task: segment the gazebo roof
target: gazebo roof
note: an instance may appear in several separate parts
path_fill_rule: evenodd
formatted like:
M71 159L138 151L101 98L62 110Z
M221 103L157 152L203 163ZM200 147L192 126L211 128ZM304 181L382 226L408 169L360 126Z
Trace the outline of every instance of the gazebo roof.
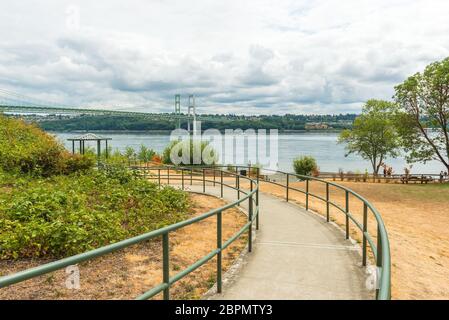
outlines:
M86 133L86 134L72 138L66 139L69 141L96 141L109 140L113 140L110 138L102 137L92 133Z

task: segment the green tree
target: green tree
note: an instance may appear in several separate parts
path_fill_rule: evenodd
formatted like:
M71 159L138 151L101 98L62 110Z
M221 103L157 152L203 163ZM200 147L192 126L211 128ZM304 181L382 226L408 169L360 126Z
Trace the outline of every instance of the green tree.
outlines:
M295 173L301 175L310 175L314 172L318 170L318 167L316 161L313 157L309 156L300 156L293 161L293 165Z
M138 155L138 159L141 161L146 163L150 161L156 153L155 152L155 151L143 145L141 145L140 148Z
M131 163L131 161L135 160L137 156L135 151L133 147L127 146L125 150L124 155L127 159L129 164Z
M427 66L423 73L417 73L406 80L401 84L395 87L395 98L397 110L397 120L396 122L403 146L407 153L406 157L408 162L425 162L431 160L435 160L439 161L449 170L449 122L449 57L439 62L435 62Z
M399 139L394 124L394 112L393 103L386 101L372 99L366 102L362 110L362 114L354 120L353 128L342 131L338 140L339 143L346 143L347 156L350 154L359 154L364 160L370 160L374 174L378 174L380 168L383 162L388 156L395 157L399 154Z

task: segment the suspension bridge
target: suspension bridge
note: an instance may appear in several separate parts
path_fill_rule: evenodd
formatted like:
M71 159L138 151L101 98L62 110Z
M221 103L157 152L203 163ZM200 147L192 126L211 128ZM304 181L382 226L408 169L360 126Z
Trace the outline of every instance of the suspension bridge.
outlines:
M152 113L126 110L126 107L113 107L117 110L112 110L104 108L89 108L78 106L70 106L65 104L39 99L8 90L0 88L0 112L15 114L28 114L45 115L50 114L77 115L81 114L100 115L110 114L113 115L148 115Z

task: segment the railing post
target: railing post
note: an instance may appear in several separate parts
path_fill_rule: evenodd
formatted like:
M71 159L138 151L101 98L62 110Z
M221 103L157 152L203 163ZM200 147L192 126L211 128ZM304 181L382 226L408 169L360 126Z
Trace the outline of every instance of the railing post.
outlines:
M378 224L377 229L377 254L376 265L378 269L383 267L382 266L383 262L382 257L382 241L381 239L380 228ZM376 299L378 296L379 292L379 288L376 287ZM378 284L380 280L380 279L376 279L377 281Z
M257 167L257 178L256 176L257 182L256 200L256 204L258 211L258 213L256 219L256 230L259 230L259 218L260 214L259 205L259 193L260 185L259 181L260 169L261 168Z
M168 232L163 234L163 281L164 283L169 285L169 276L170 278L169 271L169 236ZM164 300L169 300L170 296L169 291L169 287L167 287L163 292L163 296Z
M216 180L216 175L215 166L213 169L213 185L215 188Z
M367 239L365 233L366 235L367 229L367 205L364 201L363 218L363 230L362 257L362 265L365 266L366 266L367 258Z
M329 222L330 220L330 207L329 200L330 202L329 195L329 183L326 182L326 221Z
M205 193L205 170L203 167L203 193Z
M168 168L167 173L167 184L170 184L170 169L168 166L167 170Z
M236 178L235 185L237 188L237 180L238 172L238 168L236 165L235 170L235 176Z
M161 186L161 169L158 169L158 183L160 189Z
M235 176L237 177L237 183L236 181L237 187L236 185L237 193L237 197L239 201L240 199L240 177L239 175Z
M349 209L349 193L346 189L345 194L345 209L346 215L345 213L346 220L345 218L346 239L349 239L349 215L348 217Z
M289 175L287 172L286 176L287 174L286 179L286 200L288 203L289 199Z
M217 214L217 248L220 250L217 255L217 293L221 293L222 291L222 213L220 210Z
M184 190L184 169L181 169L182 184L182 190Z
M252 252L252 226L253 208L253 199L252 194L249 198L249 203L248 218L250 223L248 237L248 251L251 252Z
M193 183L193 170L191 167L190 172L190 185L194 184Z
M237 197L239 201L240 197L239 182L238 170L238 166L236 166L235 169L235 175L236 179L235 183L235 187L237 191Z
M220 173L220 193L222 199L223 197L223 170L221 170Z
M307 177L306 184L306 210L308 210L309 206L309 180Z

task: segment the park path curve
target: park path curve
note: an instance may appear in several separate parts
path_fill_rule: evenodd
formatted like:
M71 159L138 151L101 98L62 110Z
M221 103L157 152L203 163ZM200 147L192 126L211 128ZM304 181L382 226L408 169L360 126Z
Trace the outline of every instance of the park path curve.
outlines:
M308 212L296 205L266 193L259 193L260 215L260 226L253 244L253 250L243 258L241 265L235 274L225 276L222 293L213 295L207 298L228 300L247 299L266 299L271 300L286 299L374 299L374 291L368 291L365 284L367 275L361 263L360 248L349 240L345 240L344 234L333 223L327 223L321 216ZM236 200L236 191L225 188L223 198L230 202ZM220 196L220 188L207 185L206 193L216 196ZM202 186L190 185L185 189L196 192L202 192ZM247 200L241 207L246 208Z

